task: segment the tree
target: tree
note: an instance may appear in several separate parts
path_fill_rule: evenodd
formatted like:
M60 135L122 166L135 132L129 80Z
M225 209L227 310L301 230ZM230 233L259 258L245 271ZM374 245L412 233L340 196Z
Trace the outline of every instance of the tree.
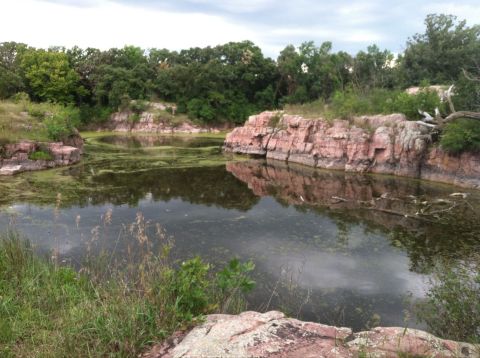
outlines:
M6 98L10 97L16 93L24 90L25 86L21 73L20 62L23 54L27 48L27 45L21 43L11 42L0 43L0 98Z
M372 45L367 47L367 52L362 51L358 52L353 61L353 76L355 84L358 88L364 89L387 88L391 88L394 86L393 75L393 66L394 56L390 51L386 50L381 51L378 46Z
M28 49L22 57L21 66L31 98L42 101L48 101L65 104L74 102L77 95L83 93L84 89L79 83L80 78L76 72L71 67L68 60L68 56L62 52Z
M407 42L407 46L401 61L401 72L405 86L418 85L425 80L432 84L442 84L453 83L460 77L463 68L473 67L480 57L480 25L468 27L465 20L459 22L454 15L439 15L431 14L426 17L425 23L426 29L423 34L416 34Z

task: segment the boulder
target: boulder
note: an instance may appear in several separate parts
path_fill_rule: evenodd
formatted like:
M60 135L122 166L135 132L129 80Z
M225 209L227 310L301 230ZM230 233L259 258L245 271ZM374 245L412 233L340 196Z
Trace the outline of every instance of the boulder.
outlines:
M178 332L165 342L154 347L141 357L147 358L216 357L273 357L280 358L357 357L362 354L369 357L397 357L401 352L406 356L456 357L475 357L478 352L473 345L441 339L423 331L394 327L384 328L380 327L372 330L353 334L349 328L324 325L319 323L307 322L285 317L283 313L276 311L271 311L266 313L244 312L238 315L215 314L207 316L205 322L188 332Z
M81 148L65 145L61 142L45 143L29 141L21 141L21 142L5 145L1 151L2 155L0 158L0 175L11 175L25 171L33 171L74 164L80 161L82 152ZM52 156L52 160L33 160L29 159L30 155L39 149L47 152ZM79 143L77 138L77 145Z

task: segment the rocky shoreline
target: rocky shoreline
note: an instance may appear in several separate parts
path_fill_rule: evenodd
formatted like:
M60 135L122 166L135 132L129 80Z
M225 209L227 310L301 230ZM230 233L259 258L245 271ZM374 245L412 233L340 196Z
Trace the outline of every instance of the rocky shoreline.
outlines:
M188 332L178 332L164 343L154 347L141 357L147 358L216 357L274 357L278 358L343 357L400 357L478 357L478 349L470 344L441 339L423 331L398 327L379 327L363 332L353 333L350 328L329 326L285 317L283 313L276 311L271 311L266 313L246 312L236 315L215 314L207 316L205 322Z
M17 143L7 144L0 146L0 175L12 175L26 171L34 171L70 165L80 162L83 149L83 141L79 136L74 138L70 138L64 142L39 142L23 140ZM41 157L35 157L34 153L42 153Z
M263 112L248 119L243 127L237 127L226 136L223 150L230 152L263 156L267 158L302 164L320 168L342 170L349 172L365 172L396 175L448 183L469 188L480 189L480 154L465 152L459 155L448 154L439 147L431 144L429 129L405 118L400 114L355 117L352 121L343 120L305 119L300 116L284 114L280 112Z
M118 112L113 114L107 124L105 129L116 132L135 133L167 134L173 134L177 133L188 134L211 133L219 133L220 129L212 127L202 127L186 122L177 125L155 120L155 117L153 113L146 111L139 116L138 121L130 122L131 113L127 112Z

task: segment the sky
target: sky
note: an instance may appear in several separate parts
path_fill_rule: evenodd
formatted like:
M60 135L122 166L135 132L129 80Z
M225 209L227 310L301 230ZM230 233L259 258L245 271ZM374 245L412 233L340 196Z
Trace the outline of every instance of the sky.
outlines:
M374 43L395 53L401 53L405 47L406 40L415 33L423 32L425 15L432 13L452 14L466 20L469 26L480 23L480 7L477 0L402 0L362 0L358 1L330 0L165 0L1 0L0 42L7 41L23 42L35 47L66 46L94 47L102 49L132 45L148 48L163 48L178 50L193 47L213 46L232 41L250 40L260 47L265 55L275 58L287 44L299 45L303 42L312 40L318 45L325 41L332 41L334 50L342 50L353 54Z

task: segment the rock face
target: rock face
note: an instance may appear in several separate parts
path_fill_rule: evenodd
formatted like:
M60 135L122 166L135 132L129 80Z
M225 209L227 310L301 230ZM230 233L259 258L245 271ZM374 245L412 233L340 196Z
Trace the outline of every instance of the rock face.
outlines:
M154 114L149 112L143 112L140 116L139 120L134 122L130 121L129 118L131 114L128 112L118 112L113 114L109 122L108 127L109 130L121 132L133 132L150 133L161 134L184 133L196 134L199 133L219 132L219 130L214 128L206 128L197 126L187 123L183 123L179 125L175 125L155 120Z
M206 322L192 330L187 334L177 334L163 344L155 347L143 356L148 358L215 357L289 357L293 358L346 357L357 357L363 355L370 357L398 357L401 352L407 356L450 357L476 357L478 353L472 345L441 339L422 331L395 327L385 328L379 327L366 332L352 333L351 329L342 327L341 328L287 318L280 312L272 311L263 314L256 312L245 312L239 315L224 315L220 314L207 316Z
M62 142L44 143L29 141L22 141L14 144L7 144L0 148L0 175L11 175L25 171L32 171L45 169L74 164L80 161L81 157L81 149L79 148L63 144ZM47 160L35 160L29 159L32 153L40 151L50 154L51 159ZM82 144L83 147L83 139Z
M227 135L223 148L229 152L260 155L268 158L303 164L315 167L342 170L350 172L369 172L405 176L445 182L467 187L480 188L480 154L465 153L460 156L450 155L439 148L430 145L431 139L427 128L411 121L399 114L358 117L351 121L341 120L305 119L299 116L280 114L276 112L265 112L249 118L243 127L236 128Z

